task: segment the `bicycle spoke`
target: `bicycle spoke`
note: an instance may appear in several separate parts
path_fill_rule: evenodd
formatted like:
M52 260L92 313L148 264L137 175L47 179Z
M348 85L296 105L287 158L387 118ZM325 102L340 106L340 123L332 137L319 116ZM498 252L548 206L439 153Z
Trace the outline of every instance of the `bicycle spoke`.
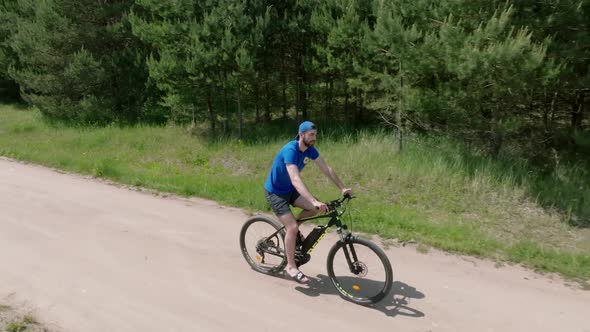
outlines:
M259 219L253 219L246 223L243 228L240 237L240 242L243 254L247 261L254 269L264 273L273 273L282 269L286 261L284 254L284 241L282 235L278 231L278 226L273 222L260 217Z
M376 246L368 241L356 240L345 245L341 245L331 251L329 263L329 273L333 283L341 294L346 298L354 302L361 303L373 303L383 298L389 290L392 282L391 269L390 264L385 255L379 253L380 249L376 248Z

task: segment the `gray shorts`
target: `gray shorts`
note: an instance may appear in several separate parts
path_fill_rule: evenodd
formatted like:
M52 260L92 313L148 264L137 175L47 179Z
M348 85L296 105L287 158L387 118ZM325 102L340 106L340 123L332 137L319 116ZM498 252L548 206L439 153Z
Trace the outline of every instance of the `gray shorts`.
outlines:
M272 209L277 216L281 216L291 212L289 205L294 205L295 200L301 195L295 189L293 192L286 194L276 194L266 191L265 196Z

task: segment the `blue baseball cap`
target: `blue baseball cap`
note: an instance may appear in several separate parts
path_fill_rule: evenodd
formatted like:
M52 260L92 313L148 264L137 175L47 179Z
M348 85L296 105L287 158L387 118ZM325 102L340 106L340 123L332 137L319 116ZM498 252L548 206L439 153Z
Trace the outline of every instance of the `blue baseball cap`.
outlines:
M295 139L298 140L299 138L299 133L302 133L310 130L314 130L317 129L315 124L313 122L309 121L304 121L299 125L299 129L298 134Z

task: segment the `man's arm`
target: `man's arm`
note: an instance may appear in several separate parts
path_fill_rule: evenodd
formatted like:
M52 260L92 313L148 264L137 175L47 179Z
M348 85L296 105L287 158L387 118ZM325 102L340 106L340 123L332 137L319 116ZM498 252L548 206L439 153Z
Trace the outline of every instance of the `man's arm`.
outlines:
M339 178L330 166L328 166L326 162L320 157L319 157L314 160L320 169L341 191L343 195L346 194L351 194L351 189L346 187Z

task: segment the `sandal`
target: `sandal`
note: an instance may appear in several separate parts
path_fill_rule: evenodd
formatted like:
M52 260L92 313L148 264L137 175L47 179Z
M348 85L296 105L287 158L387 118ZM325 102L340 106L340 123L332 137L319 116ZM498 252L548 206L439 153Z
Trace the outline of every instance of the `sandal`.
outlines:
M299 271L295 276L290 275L287 271L286 274L292 279L301 284L307 284L310 280L303 272ZM308 279L305 281L303 281L303 279Z

